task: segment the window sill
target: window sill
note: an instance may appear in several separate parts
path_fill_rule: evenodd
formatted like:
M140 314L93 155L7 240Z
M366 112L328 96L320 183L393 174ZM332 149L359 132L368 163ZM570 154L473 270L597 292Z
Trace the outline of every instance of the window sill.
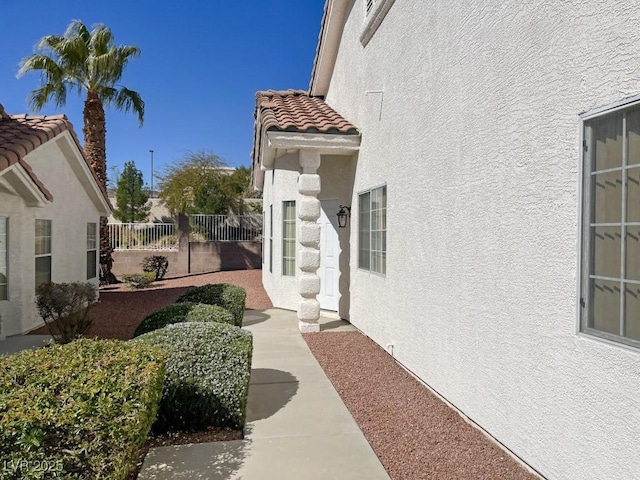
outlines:
M626 339L595 330L591 329L585 329L578 332L578 336L585 339L606 344L613 347L617 347L635 353L640 353L636 340Z
M375 4L372 11L367 16L365 20L365 26L360 37L361 43L365 48L381 24L388 12L395 2L395 0L378 0Z

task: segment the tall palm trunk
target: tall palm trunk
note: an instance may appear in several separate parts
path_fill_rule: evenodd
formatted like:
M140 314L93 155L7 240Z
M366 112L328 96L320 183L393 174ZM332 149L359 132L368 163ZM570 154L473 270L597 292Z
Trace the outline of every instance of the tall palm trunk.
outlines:
M99 181L100 186L106 192L107 187L106 162L106 122L103 104L96 91L88 91L84 105L83 114L84 123L83 127L84 145L84 152ZM111 271L113 260L111 254L113 250L110 244L108 229L108 221L107 217L100 217L100 249L101 281L108 283L114 283L118 281Z

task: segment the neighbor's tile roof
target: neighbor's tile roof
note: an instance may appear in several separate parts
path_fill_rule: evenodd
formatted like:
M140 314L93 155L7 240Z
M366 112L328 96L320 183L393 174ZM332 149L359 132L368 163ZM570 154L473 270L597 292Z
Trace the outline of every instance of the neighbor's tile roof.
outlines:
M107 195L85 157L81 146L71 124L65 115L10 115L5 112L3 107L0 103L0 172L5 169L17 163L21 165L47 200L52 201L53 197L43 184L37 177L28 163L24 161L24 157L48 141L65 131L70 132L78 148L90 169L104 197L108 199Z
M334 110L320 97L310 97L306 91L294 90L276 91L270 90L258 92L256 96L256 119L261 125L263 131L275 130L308 133L317 133L355 135L359 134L358 129Z

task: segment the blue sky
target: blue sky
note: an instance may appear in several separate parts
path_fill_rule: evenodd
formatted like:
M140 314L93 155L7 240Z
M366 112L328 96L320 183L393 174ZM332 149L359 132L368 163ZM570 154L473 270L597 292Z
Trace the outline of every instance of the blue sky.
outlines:
M0 44L0 102L9 114L32 113L27 104L28 93L39 85L37 73L16 79L19 61L32 53L37 40L48 34L63 34L71 19L78 19L89 25L104 23L112 29L116 44L136 45L142 49L141 57L129 63L121 84L140 93L146 103L144 126L139 129L135 115L107 109L107 165L121 170L125 162L133 160L150 183L150 149L154 149L154 171L159 172L189 151L206 150L219 155L231 166L249 165L252 145L254 97L256 91L267 89L308 88L322 14L324 0L255 0L248 1L198 0L113 0L97 2L82 0L0 0L3 40ZM66 113L82 142L82 97L69 94L67 106L60 109L51 103L38 114Z

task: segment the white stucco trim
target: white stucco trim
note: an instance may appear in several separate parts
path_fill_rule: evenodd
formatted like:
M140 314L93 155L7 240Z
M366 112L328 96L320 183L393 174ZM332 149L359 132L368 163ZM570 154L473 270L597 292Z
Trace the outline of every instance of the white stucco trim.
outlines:
M27 206L32 207L43 207L48 201L40 189L36 186L31 178L20 164L16 163L3 171L0 175L0 181L6 182L10 188L16 192L24 201Z
M348 0L334 0L328 2L324 27L321 33L320 42L315 61L315 67L311 81L309 90L311 96L325 96L328 91L332 76L342 35L346 17L351 2Z
M388 12L395 2L395 0L376 0L372 11L367 17L365 26L359 40L364 48L367 45L381 24Z
M102 216L109 216L113 210L102 193L93 174L79 149L69 131L65 131L55 138L56 145L60 148L72 169L89 197Z
M262 192L264 185L265 171L274 169L275 162L278 157L297 150L316 150L319 154L350 155L360 150L361 136L357 135L330 134L272 131L268 131L262 137L262 143L260 151L260 170L255 172L255 189Z
M360 135L325 134L315 133L283 132L279 131L270 131L266 133L270 149L311 149L319 151L320 154L350 154L359 149L361 139Z

